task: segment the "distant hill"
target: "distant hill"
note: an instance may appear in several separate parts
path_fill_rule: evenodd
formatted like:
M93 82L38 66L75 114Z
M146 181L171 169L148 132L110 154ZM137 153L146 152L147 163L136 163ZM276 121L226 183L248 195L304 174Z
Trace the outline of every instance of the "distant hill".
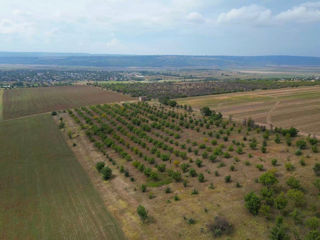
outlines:
M124 68L133 67L150 68L165 67L172 68L195 67L220 68L245 67L256 67L279 66L300 66L309 67L320 66L320 57L287 56L194 56L172 55L99 55L89 54L49 53L20 53L0 52L0 64L12 64L35 65L77 66L100 67L117 67Z

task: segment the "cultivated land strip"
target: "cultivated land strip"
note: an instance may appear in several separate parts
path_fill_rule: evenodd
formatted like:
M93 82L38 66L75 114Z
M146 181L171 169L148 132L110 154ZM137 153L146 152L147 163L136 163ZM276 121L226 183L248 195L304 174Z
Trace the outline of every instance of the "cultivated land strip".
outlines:
M187 104L199 109L204 106L208 106L217 111L221 112L226 116L231 116L235 119L241 120L250 117L260 124L264 124L287 128L293 126L301 130L303 135L308 133L320 136L320 128L317 120L320 115L320 111L319 107L320 101L320 86L314 86L312 87L304 87L268 90L260 90L249 92L216 95L195 97L176 99L181 104Z
M0 121L4 120L3 119L3 96L4 90L2 89L0 89Z
M66 143L51 116L48 114L8 121L0 123L0 198L0 239L112 239L125 239L116 222L106 209L104 203L85 172Z
M4 119L12 119L35 114L67 109L69 108L97 104L126 101L134 100L135 98L115 92L105 90L96 87L82 86L76 86L50 87L30 88L20 88L8 90L5 91L3 99L4 103L3 116Z

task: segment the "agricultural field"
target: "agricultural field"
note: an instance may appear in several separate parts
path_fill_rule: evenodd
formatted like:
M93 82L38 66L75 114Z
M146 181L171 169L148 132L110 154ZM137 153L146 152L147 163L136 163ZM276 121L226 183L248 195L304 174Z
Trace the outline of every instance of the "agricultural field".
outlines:
M200 114L182 106L172 107L157 104L143 103L125 103L121 104L107 104L71 109L65 113L60 112L55 117L66 133L66 137L75 144L73 150L86 159L95 151L95 156L91 161L91 170L100 178L95 183L104 191L114 193L103 195L103 199L121 224L128 239L211 239L218 236L222 239L269 239L270 235L279 235L299 239L316 235L320 236L319 229L320 202L318 198L320 187L319 141L314 138L298 136L296 129L276 129L272 131L255 125L251 120L241 124L227 119L207 109ZM90 150L84 151L81 146L87 146Z
M4 104L3 115L3 119L11 119L29 115L48 112L70 108L95 104L126 101L135 99L122 94L104 90L98 88L86 86L82 86L77 86L48 87L32 88L18 88L9 90L5 90L3 98L3 106Z
M215 79L215 80L181 81L157 82L148 82L140 83L142 82L120 83L112 83L98 82L93 84L93 85L102 87L114 91L129 94L134 97L142 96L146 96L150 98L161 98L165 97L174 98L178 98L207 95L216 94L251 91L258 89L276 89L288 87L309 86L320 85L320 81L302 80L297 81L274 79L267 79L265 80L261 79L223 80Z
M0 89L0 122L3 118L3 91L4 93L3 89Z
M320 136L320 87L316 86L311 87L288 88L272 90L258 90L250 92L203 96L179 99L177 100L179 104L184 104L191 105L194 109L199 109L204 106L208 106L213 109L222 113L226 116L231 116L235 119L241 120L251 118L257 122L269 126L275 126L287 128L293 126L297 128L302 132L306 134L314 134Z
M4 121L0 123L0 193L0 239L12 240L19 239L125 239L115 220L106 209L104 203L83 169L66 143L57 126L50 115L46 114L16 120Z

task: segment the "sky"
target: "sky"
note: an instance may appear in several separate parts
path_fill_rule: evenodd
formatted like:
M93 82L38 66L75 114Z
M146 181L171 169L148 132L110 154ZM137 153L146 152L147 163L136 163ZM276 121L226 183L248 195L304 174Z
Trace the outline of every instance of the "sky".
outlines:
M320 56L320 1L272 0L126 0L0 0L0 51L37 52L58 52L108 54L168 54L191 55L239 55L243 56L262 55L283 55Z

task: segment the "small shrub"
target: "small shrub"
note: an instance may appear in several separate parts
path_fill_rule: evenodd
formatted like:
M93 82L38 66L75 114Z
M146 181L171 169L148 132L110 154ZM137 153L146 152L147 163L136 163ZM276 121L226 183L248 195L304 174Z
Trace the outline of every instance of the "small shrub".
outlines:
M272 159L271 162L273 166L277 166L278 164L278 160L276 159Z
M271 229L270 240L290 240L290 236L288 234L288 229L283 225L283 221L282 217L278 217L276 221L276 225Z
M227 176L225 176L225 181L226 183L230 183L231 181L231 176L229 175Z
M265 173L260 176L259 181L261 183L264 185L269 187L277 183L278 181L274 173L270 171L269 171Z
M314 182L314 185L319 191L320 194L320 179L316 179Z
M317 217L310 217L312 218L308 218L305 223L307 227L311 229L311 230L315 230L319 228L320 224L320 219Z
M316 176L320 176L320 163L316 163L313 168L314 172Z
M141 190L142 192L146 192L147 188L148 187L144 184L141 185Z
M112 169L106 166L104 167L100 170L100 171L104 180L107 180L111 178L112 176Z
M306 145L306 141L301 139L296 142L296 146L300 149L305 149L307 144Z
M299 189L301 188L300 181L295 178L296 177L291 176L287 181L288 182L286 182L288 186L295 189Z
M137 207L137 212L142 221L145 221L148 217L148 213L144 206L140 205Z
M294 201L295 206L300 207L302 207L303 206L305 202L304 197L304 193L302 191L295 189L290 189L287 193L287 197L292 200Z
M289 163L285 163L285 167L287 171L293 171L295 168L293 164L288 162Z
M96 164L96 168L98 172L101 172L102 168L106 165L105 164L104 162L97 162Z
M247 209L248 209L251 214L256 215L257 215L261 206L261 200L255 193L251 192L245 196L245 205Z
M208 225L209 232L210 231L213 235L215 237L219 237L223 235L227 235L232 233L233 229L232 223L231 225L224 217L220 217L218 216L214 218L214 223Z
M198 190L197 189L193 189L192 193L190 194L195 195L199 194L198 193Z
M198 177L199 182L204 182L205 180L205 178L203 174L201 172Z
M197 175L196 170L192 168L189 170L190 177L191 176L192 177L196 177Z
M263 164L257 164L256 167L259 171L264 171L264 167Z

